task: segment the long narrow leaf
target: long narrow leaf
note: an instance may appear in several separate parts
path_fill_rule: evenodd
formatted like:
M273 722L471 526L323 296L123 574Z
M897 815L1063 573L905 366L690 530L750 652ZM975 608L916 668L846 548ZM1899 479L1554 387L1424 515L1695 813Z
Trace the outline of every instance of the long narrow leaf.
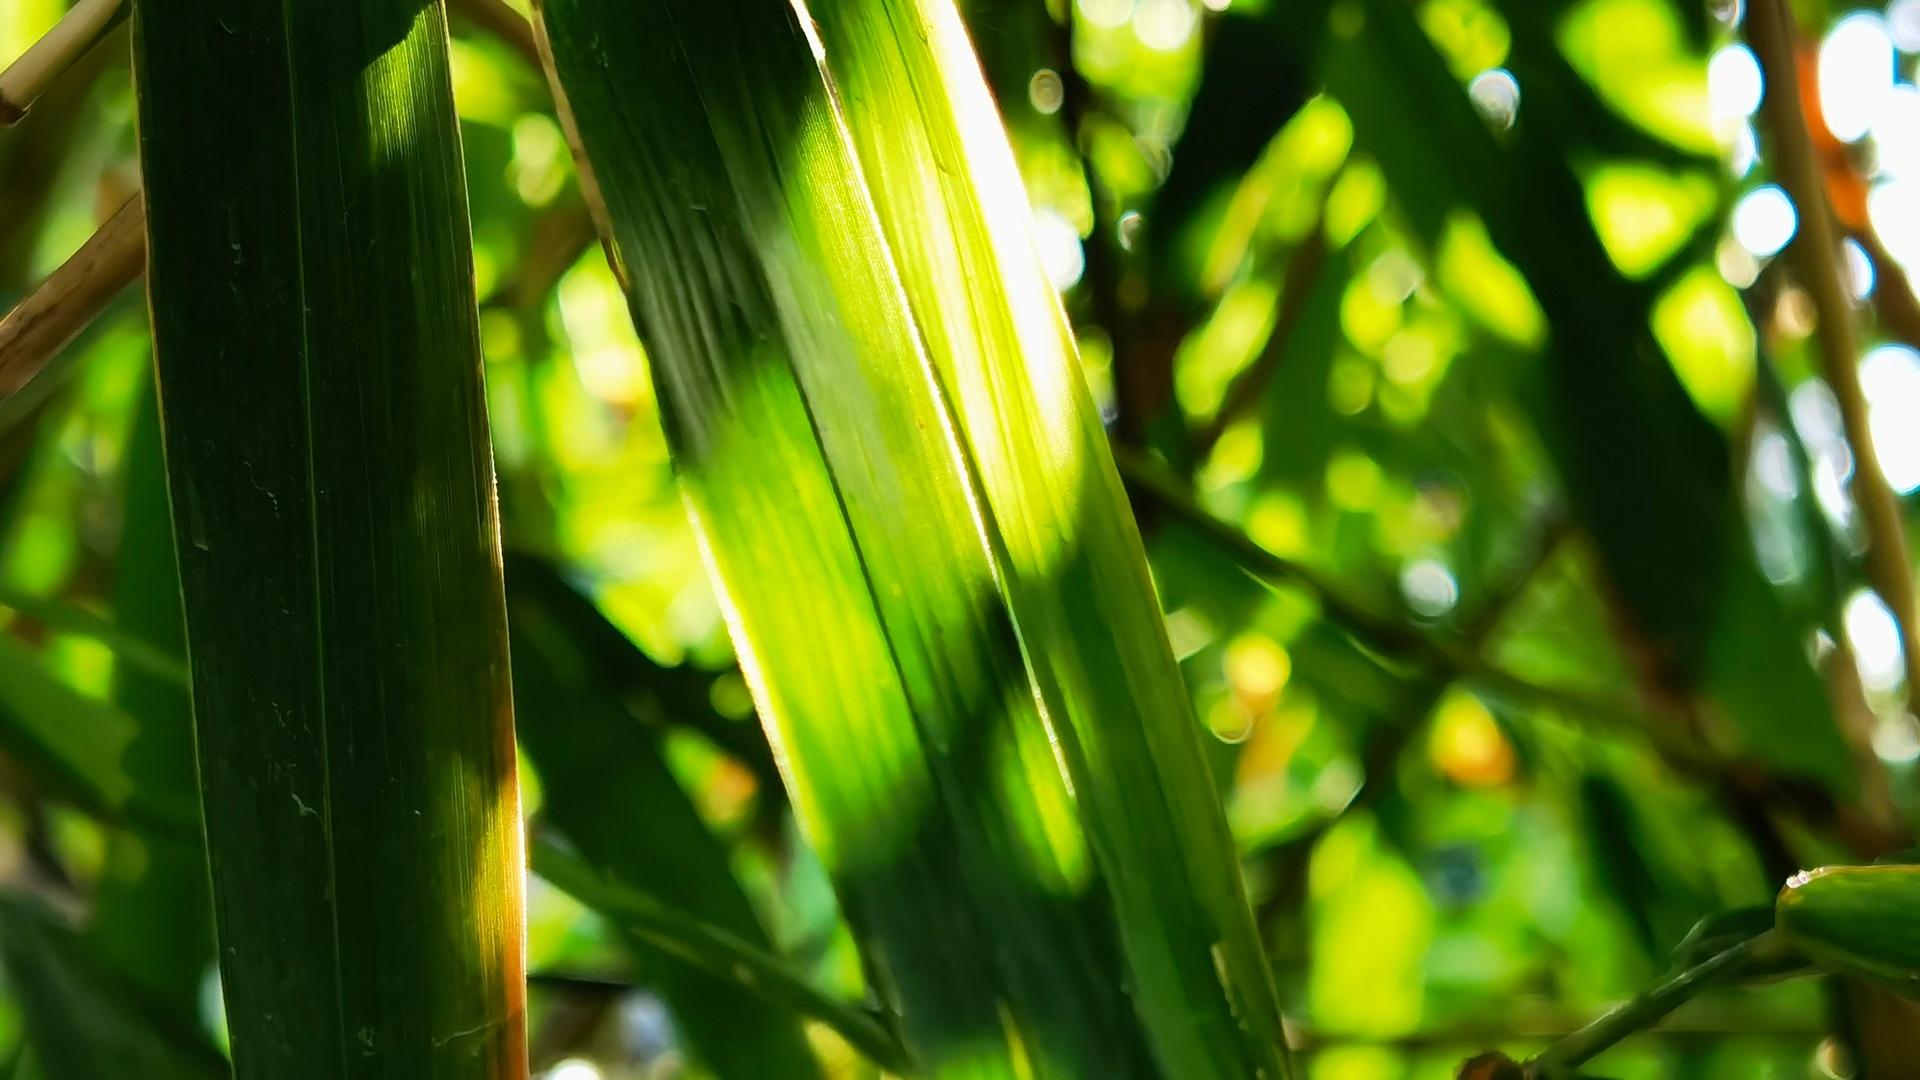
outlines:
M184 633L177 566L169 521L157 402L149 386L136 409L126 469L123 526L113 586L115 623L92 625L92 632L115 649L114 699L138 724L123 764L137 791L191 793L196 782L191 709L184 664ZM111 836L87 934L94 947L132 980L189 1020L197 1013L200 986L215 955L205 847L196 805L192 807L191 829L166 831L153 828L121 831ZM70 623L84 632L85 619Z
M988 274L979 294L942 293L960 317L996 320L984 334L1038 335L1047 348L1027 374L1018 351L996 356L998 378L951 387L946 359L930 365L896 268L845 123L878 114L840 111L799 13L777 0L674 1L655 12L605 0L548 0L542 11L556 73L606 204L609 245L652 359L670 435L752 690L782 754L800 820L835 879L881 989L902 1009L909 1048L928 1075L1274 1076L1285 1070L1276 1010L1137 544L1079 388L1054 297L1034 281L1025 242L980 234L966 244L1019 243L1017 257L984 245L952 272ZM1080 697L1086 680L1109 680L1101 700L1127 702L1111 717ZM1007 153L990 111L939 120L985 122ZM984 427L1009 421L1006 443L984 444ZM1006 393L1004 418L972 396ZM1006 454L1048 461L1050 468L1008 467ZM931 199L897 213L948 214ZM902 260L939 258L949 251L910 248ZM882 103L911 111L911 96Z
M836 1000L788 969L777 958L720 927L641 892L604 879L575 854L549 839L538 839L532 852L532 868L551 884L610 918L623 931L724 985L823 1021L882 1068L898 1071L906 1064L896 1038L881 1019L847 1002ZM796 1076L789 1066L769 1075Z
M1183 1076L1283 1073L1285 1047L1274 989L1241 886L1235 853L1201 749L1198 724L1166 638L1139 537L1097 413L1081 378L1071 332L1031 242L1022 178L952 0L819 0L811 4L883 226L944 393L950 399L971 471L984 492L988 535L1001 557L1005 590L1117 913L1139 1008L1166 1071Z
M788 766L796 814L840 889L881 989L900 1010L921 1068L934 1075L1001 1075L1028 1058L1045 1074L1137 1074L1141 1057L1097 896L1083 904L1084 855L979 534L967 483L849 149L795 13L778 2L672 3L664 14L596 0L558 0L543 11L558 71L605 195L636 313L653 356L690 506L699 520L750 685Z
M600 877L690 912L753 948L766 952L772 945L729 867L727 849L708 829L666 763L661 725L646 724L630 712L617 683L601 665L627 643L625 637L547 564L517 555L509 564L509 598L519 742L540 778L543 824L564 836ZM742 996L738 987L639 938L633 941L648 963L650 980L667 1001L694 1057L721 1077L753 1080L774 1075L804 1080L821 1072L793 1014Z
M0 970L20 1005L35 1075L64 1080L135 1076L155 1080L211 1080L226 1074L226 1064L196 1029L155 1013L141 996L105 971L76 935L51 913L30 900L0 896Z
M142 789L128 771L126 759L140 732L134 720L112 704L84 695L46 671L36 654L12 638L0 637L0 744L32 763L57 785L57 792L87 809L114 817L136 820L183 835L191 835L195 823L191 788Z
M149 229L150 297L224 988L239 1077L503 1077L524 1075L521 854L497 521L482 388L460 149L451 98L444 12L438 0L140 0L135 9L136 83Z

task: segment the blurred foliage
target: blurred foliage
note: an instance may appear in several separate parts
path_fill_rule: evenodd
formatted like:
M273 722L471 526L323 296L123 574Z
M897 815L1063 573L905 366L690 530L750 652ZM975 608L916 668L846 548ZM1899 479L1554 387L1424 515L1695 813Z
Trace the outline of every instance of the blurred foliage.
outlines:
M1846 487L1854 463L1817 361L1812 300L1779 254L1803 209L1781 204L1737 0L976 0L963 7L1034 204L1034 237L1078 331L1082 366L1113 436L1162 486L1134 492L1168 626L1203 725L1305 1075L1318 1080L1438 1079L1490 1046L1521 1058L1655 980L1702 917L1763 903L1798 868L1870 859L1911 843L1920 751L1895 615L1864 587L1862 526ZM835 996L858 998L866 975L820 864L798 840L673 480L646 358L592 231L544 81L519 48L455 13L453 63L471 194L476 277L504 519L529 813L615 884L641 877ZM182 838L179 690L162 661L179 653L169 559L158 558L144 312L131 296L100 319L58 368L0 411L0 949L0 1042L19 1075L52 1075L78 1009L120 1018L105 1052L199 1068L222 1036L197 854ZM1823 131L1861 133L1822 157L1847 232L1876 449L1897 492L1920 490L1920 362L1902 258L1920 254L1919 2L1852 8L1795 2ZM766 1075L743 1031L803 1048L823 1076L876 1072L825 1024L715 991L715 981L535 878L528 889L533 1064L553 1078ZM1618 1078L1899 1076L1920 1054L1908 1008L1831 979L1712 990L1595 1066ZM82 241L134 185L132 105L122 54L101 49L0 140L0 306L7 306ZM14 56L61 13L58 0L0 5L0 57Z

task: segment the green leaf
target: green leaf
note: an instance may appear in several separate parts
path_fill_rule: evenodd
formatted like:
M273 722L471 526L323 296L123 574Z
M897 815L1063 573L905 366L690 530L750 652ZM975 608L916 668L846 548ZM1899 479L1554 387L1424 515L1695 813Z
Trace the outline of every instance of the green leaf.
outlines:
M154 1080L209 1080L227 1075L226 1062L192 1029L178 1026L172 1018L158 1012L103 969L72 931L37 903L17 897L0 895L0 965L21 1006L33 1062L32 1075L79 1079L137 1076Z
M532 869L551 884L610 918L622 931L705 974L719 986L734 986L764 1001L822 1021L881 1067L898 1074L909 1065L894 1033L879 1017L827 995L758 947L682 909L635 890L605 880L575 854L543 836L535 841Z
M1673 949L1673 965L1676 970L1696 967L1743 942L1757 939L1775 927L1775 912L1772 906L1757 905L1732 909L1703 917ZM1810 968L1809 960L1790 948L1761 949L1741 973L1744 981L1768 981L1807 973Z
M663 725L646 723L630 712L607 665L639 651L582 595L572 590L549 564L519 556L509 562L509 595L517 725L521 746L540 777L543 824L564 836L601 878L681 910L699 913L702 920L763 953L773 947L746 895L731 874L726 848L706 827L662 756ZM719 1076L751 1080L775 1076L799 1079L821 1075L818 1064L791 1012L742 997L734 983L655 948L644 935L631 942L648 962L649 976L668 1004L695 1057ZM664 708L660 697L647 694L639 706L652 713ZM662 670L664 683L683 673Z
M546 0L542 12L555 70L605 202L610 251L647 349L684 489L718 581L743 670L784 764L797 817L835 882L879 989L902 1014L908 1047L926 1075L1277 1077L1287 1072L1274 995L1237 876L1231 845L1114 468L1074 364L1070 336L1029 244L1017 173L952 7L828 5L802 15L772 0L675 0L645 11L614 0ZM830 93L801 20L815 19L843 98Z
M135 9L136 94L149 228L150 301L224 988L237 1075L244 1078L524 1076L521 852L500 564L460 150L451 97L444 13L438 0L286 1L140 0Z
M1238 878L1237 859L1205 759L1188 691L1172 657L1137 529L1099 417L1081 378L1071 329L1033 250L1023 181L952 0L819 0L811 6L826 47L827 68L844 95L847 123L940 391L952 413L967 474L984 501L984 526L1002 587L1094 856L1111 897L1139 1011L1162 1069L1182 1075L1286 1072L1277 1000Z
M1828 866L1793 876L1775 901L1778 930L1789 943L1814 960L1842 972L1875 980L1905 997L1920 998L1920 865Z
M1535 295L1550 328L1531 402L1534 422L1635 634L1644 678L1661 690L1709 690L1727 708L1750 752L1778 768L1843 790L1853 782L1850 758L1803 642L1813 627L1790 617L1759 573L1739 510L1727 439L1697 410L1652 337L1649 317L1662 277L1629 283L1612 264L1586 210L1584 191L1570 163L1586 150L1576 140L1592 127L1576 121L1601 107L1561 60L1520 65L1527 96L1523 121L1499 138L1480 117L1409 9L1383 0L1365 0L1360 18L1336 18L1323 64L1329 88L1353 119L1356 148L1377 159L1419 239L1436 251L1458 211L1471 210Z
M53 781L57 792L74 800L82 807L109 816L139 820L189 836L195 821L191 789L142 790L128 771L126 759L140 732L132 718L110 703L82 694L44 669L37 654L11 637L0 636L0 740Z
M171 653L124 629L113 620L55 598L38 596L0 587L0 605L29 617L51 630L88 637L110 650L123 665L184 690L188 684L186 665L177 652ZM173 576L170 538L160 551L167 560L167 576ZM166 508L163 501L160 508L164 516Z
M508 610L553 623L557 634L564 634L581 667L604 692L625 702L637 698L646 701L646 719L692 730L751 772L769 795L777 795L782 780L760 727L751 720L725 715L715 710L712 691L717 675L686 665L670 668L652 659L601 613L596 604L563 576L555 564L532 554L509 551L506 558Z
M90 633L116 651L113 697L138 725L124 760L131 781L141 790L167 793L190 805L191 829L170 831L148 828L110 833L87 935L92 947L135 983L188 1018L198 1011L201 984L214 960L213 921L205 846L198 812L191 708L184 658L185 647L178 573L169 518L157 399L148 385L135 406L127 459L122 529L112 588L116 623L101 622L90 630L76 620L75 632Z

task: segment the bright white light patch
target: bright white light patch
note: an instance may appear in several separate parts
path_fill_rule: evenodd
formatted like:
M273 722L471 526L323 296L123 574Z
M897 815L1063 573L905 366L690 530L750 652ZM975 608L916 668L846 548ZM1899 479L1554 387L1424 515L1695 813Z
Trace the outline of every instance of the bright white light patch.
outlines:
M1079 233L1066 218L1053 210L1038 210L1033 217L1032 233L1046 273L1057 289L1064 291L1078 282L1085 269L1084 251Z
M1866 135L1883 98L1895 83L1895 51L1886 21L1876 13L1862 11L1846 16L1837 23L1821 45L1817 67L1821 111L1832 134L1843 141L1854 142Z
M1884 345L1869 352L1860 365L1861 386L1869 405L1869 424L1874 447L1890 486L1904 496L1920 489L1920 353L1904 345Z
M1478 74L1469 82L1468 93L1476 108L1490 123L1501 129L1512 127L1520 102L1520 87L1512 73L1503 68L1492 68Z
M1735 239L1755 257L1766 258L1778 253L1791 241L1797 229L1797 215L1794 205L1784 190L1777 185L1769 184L1750 192L1735 206L1731 218L1731 227Z
M1869 689L1881 692L1891 691L1899 686L1903 677L1902 646L1898 627L1888 607L1873 593L1861 589L1848 601L1844 615L1846 634L1852 645L1862 681Z
M1735 132L1729 158L1729 166L1734 178L1745 178L1752 170L1759 160L1759 150L1757 138L1752 123L1742 123Z
M1763 97L1764 79L1756 57L1746 45L1737 43L1722 47L1713 54L1708 65L1708 86L1713 115L1719 119L1744 119L1757 111Z
M1875 185L1868 197L1868 216L1879 238L1895 260L1908 267L1920 266L1920 179L1899 179Z
M1914 717L1903 714L1883 718L1874 730L1871 741L1876 755L1889 764L1906 765L1920 758L1920 733L1916 733Z
M1079 0L1079 11L1089 24L1100 28L1111 29L1123 26L1132 17L1134 8L1131 0Z
M1141 42L1151 48L1163 51L1177 50L1190 39L1196 22L1196 14L1186 0L1144 0L1134 13L1134 29Z
M1876 276L1873 264L1864 248L1856 240L1848 239L1843 245L1850 288L1854 299L1863 300L1871 295L1875 286Z
M1890 34L1895 44L1901 51L1911 53L1920 52L1920 0L1895 0L1887 6L1887 19Z
M1769 493L1783 499L1793 497L1799 489L1791 448L1786 437L1777 431L1768 429L1756 441L1752 456L1752 465L1755 475Z
M1432 559L1423 559L1410 564L1402 571L1400 582L1402 591L1410 608L1418 614L1431 618L1441 616L1452 610L1458 602L1459 594L1457 580L1444 564Z
M545 1074L544 1080L602 1080L602 1073L593 1063L579 1058L570 1058L560 1062Z
M1910 85L1901 85L1893 88L1883 95L1874 116L1871 128L1876 170L1884 176L1898 178L1910 178L1920 175L1920 90Z

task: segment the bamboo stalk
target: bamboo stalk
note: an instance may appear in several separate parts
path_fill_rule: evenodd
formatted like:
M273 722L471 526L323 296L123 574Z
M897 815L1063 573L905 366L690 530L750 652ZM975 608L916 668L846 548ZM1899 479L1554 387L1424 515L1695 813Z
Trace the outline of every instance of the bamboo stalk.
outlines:
M122 205L74 254L0 320L0 404L10 398L37 375L100 314L119 292L139 276L145 264L145 213L138 194Z
M1746 19L1747 36L1761 66L1767 90L1761 109L1772 137L1773 171L1799 210L1799 228L1788 250L1802 285L1807 289L1817 314L1816 335L1822 375L1837 400L1855 466L1849 488L1867 533L1866 576L1900 626L1909 710L1920 712L1920 622L1916 621L1914 581L1900 507L1887 482L1872 439L1868 404L1859 379L1859 353L1851 299L1839 258L1840 239L1827 198L1800 96L1795 62L1795 28L1787 0L1753 0Z
M122 0L80 0L60 21L0 74L0 128L18 121L37 98L94 43L119 13Z

